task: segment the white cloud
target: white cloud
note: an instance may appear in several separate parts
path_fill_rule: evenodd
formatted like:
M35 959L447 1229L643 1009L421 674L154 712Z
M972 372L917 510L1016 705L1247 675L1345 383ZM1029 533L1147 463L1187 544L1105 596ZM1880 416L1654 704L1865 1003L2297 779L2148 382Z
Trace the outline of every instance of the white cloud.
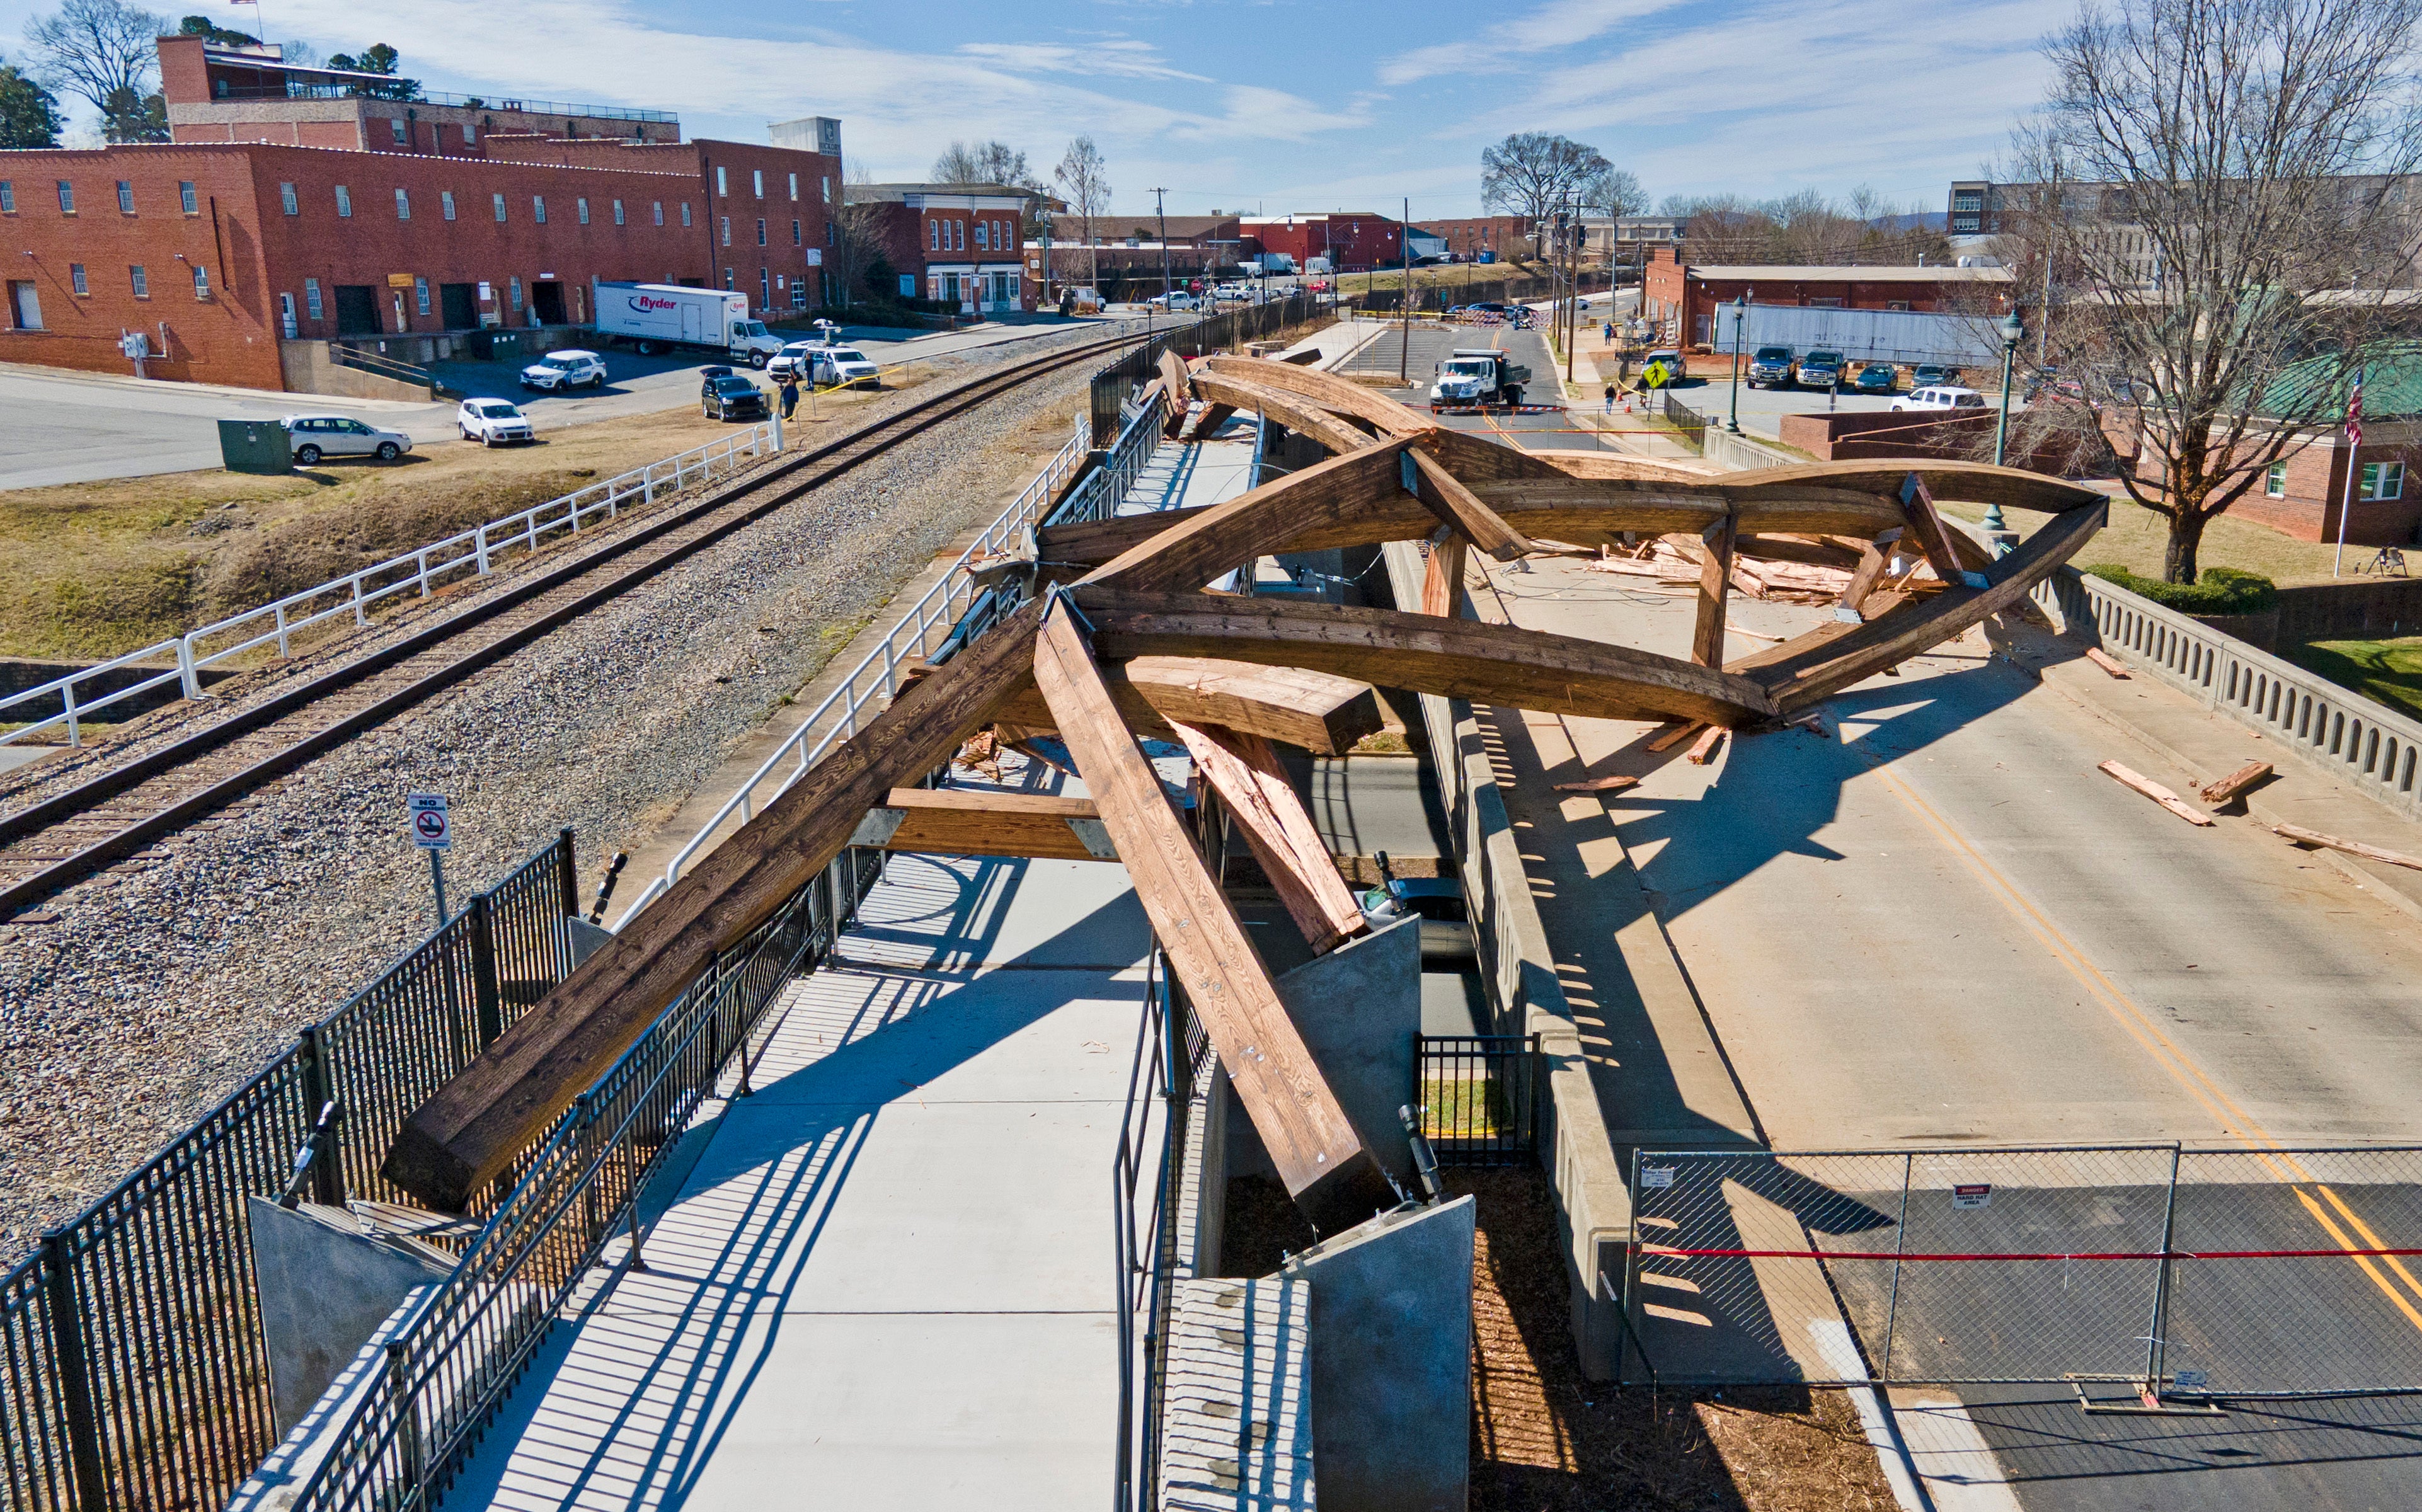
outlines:
M1682 4L1686 0L1556 0L1532 13L1483 28L1476 37L1419 48L1384 59L1376 71L1381 82L1394 87L1441 75L1506 71L1537 55L1593 40L1628 23Z
M1040 43L972 43L960 45L956 55L1014 72L1058 72L1073 74L1211 82L1205 75L1181 71L1162 61L1158 50L1150 43L1130 39L1106 39L1083 44Z

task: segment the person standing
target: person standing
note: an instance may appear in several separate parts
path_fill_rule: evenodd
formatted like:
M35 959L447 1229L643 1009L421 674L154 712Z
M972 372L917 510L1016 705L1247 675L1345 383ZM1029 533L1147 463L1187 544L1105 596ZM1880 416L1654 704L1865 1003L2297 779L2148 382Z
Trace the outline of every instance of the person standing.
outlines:
M1612 382L1606 385L1604 391L1604 414L1612 415L1619 386Z
M778 379L780 413L786 421L792 417L796 406L798 396L798 385L794 374L787 371Z

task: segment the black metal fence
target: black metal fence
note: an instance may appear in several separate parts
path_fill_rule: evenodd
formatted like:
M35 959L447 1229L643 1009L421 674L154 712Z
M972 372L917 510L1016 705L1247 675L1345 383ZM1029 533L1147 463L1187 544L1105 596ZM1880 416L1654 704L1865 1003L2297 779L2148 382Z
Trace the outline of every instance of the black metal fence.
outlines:
M0 1504L28 1512L218 1507L275 1444L276 1434L248 1238L247 1200L283 1190L320 1110L336 1100L344 1119L307 1173L314 1201L395 1196L375 1169L401 1122L566 972L562 918L575 911L573 835L568 829L412 950L87 1210L52 1234L0 1285Z
M1537 1035L1417 1036L1418 1102L1422 1129L1440 1165L1496 1166L1532 1163L1536 1158L1540 1098L1544 1082Z
M1659 402L1661 417L1675 428L1680 440L1695 450L1704 451L1707 422L1705 417L1690 407L1675 400L1669 391L1659 390Z

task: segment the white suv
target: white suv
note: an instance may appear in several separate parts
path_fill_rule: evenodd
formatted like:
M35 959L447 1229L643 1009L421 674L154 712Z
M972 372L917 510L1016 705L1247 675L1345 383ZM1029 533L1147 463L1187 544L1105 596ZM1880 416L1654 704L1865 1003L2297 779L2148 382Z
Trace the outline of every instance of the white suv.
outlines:
M465 399L458 407L458 427L464 441L477 440L489 447L509 443L535 441L530 420L514 405L500 399Z
M812 340L788 342L766 365L767 375L778 379L787 374L803 379L807 377L811 354L823 348L823 342Z
M520 371L519 382L526 388L558 390L582 386L602 387L606 379L606 366L599 354L584 350L563 349L551 352Z
M880 387L880 373L877 365L856 348L841 346L816 347L810 354L808 373L812 383L825 387Z
M1988 403L1983 395L1974 389L1957 386L1936 386L1918 389L1892 402L1890 409L1895 412L1929 410L1981 409Z
M279 422L290 434L293 462L307 467L315 465L325 456L354 455L372 456L390 463L414 447L409 434L375 428L350 417L289 415Z

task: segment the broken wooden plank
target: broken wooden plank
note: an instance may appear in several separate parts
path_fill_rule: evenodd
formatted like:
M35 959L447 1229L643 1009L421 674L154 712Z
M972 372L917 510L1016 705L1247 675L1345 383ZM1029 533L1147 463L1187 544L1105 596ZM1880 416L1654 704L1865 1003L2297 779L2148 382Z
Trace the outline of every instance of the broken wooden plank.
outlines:
M1225 894L1203 863L1151 766L1122 722L1076 617L1060 607L1031 641L1035 677L1076 759L1170 964L1171 976L1203 1024L1283 1184L1318 1229L1333 1233L1393 1204L1393 1193L1286 1012Z
M1701 537L1703 553L1691 652L1691 662L1703 667L1721 668L1723 663L1723 638L1727 603L1734 565L1735 528L1733 521L1727 516L1709 525Z
M1868 597L1878 587L1888 570L1895 544L1904 532L1900 527L1879 534L1862 545L1859 562L1837 602L1835 619L1841 622L1863 623L1864 617L1860 611Z
M1328 847L1266 741L1214 726L1201 728L1172 720L1174 730L1195 762L1198 770L1244 834L1249 846L1314 954L1323 953L1367 929L1361 910L1329 857Z
M1040 609L1031 604L913 685L860 731L831 749L750 822L719 844L409 1116L386 1153L382 1173L434 1209L456 1212L517 1158L648 1029L714 960L814 881L844 846L864 814L894 788L946 761L967 733L986 723L1030 665Z
M1945 584L1981 588L1986 584L1980 575L1967 572L1952 541L1952 532L1942 519L1919 474L1912 472L1907 474L1896 495L1915 543L1937 576Z
M2273 825L2273 832L2300 844L2330 849L2387 864L2422 871L2422 858L2290 825Z
M1584 780L1580 781L1555 784L1555 790L1561 792L1584 793L1613 791L1637 785L1640 780L1634 776L1612 774Z
M2098 648L2088 648L2084 653L2084 658L2116 680L2129 680L2131 674L2123 665Z
M1425 564L1421 610L1424 614L1447 618L1461 617L1467 552L1466 540L1458 533L1449 532L1446 539L1434 543Z
M2208 804L2224 805L2238 798L2272 775L2274 770L2271 763L2257 760L2250 762L2233 772L2204 786L2198 794Z
M1168 407L1164 418L1163 434L1173 438L1178 434L1189 412L1194 392L1192 382L1186 364L1171 350L1164 348L1158 357L1157 368Z
M2103 761L2098 768L2127 787L2150 799L2179 817L2198 827L2210 827L2215 823L2210 816L2189 806L2170 790L2115 761Z
M1234 599L1193 593L1131 593L1081 584L1070 592L1096 629L1095 645L1104 656L1156 654L1203 655L1314 669L1382 685L1546 712L1623 718L1678 717L1727 725L1750 723L1777 712L1754 683L1729 673L1620 645L1464 619L1449 620L1409 612L1325 605L1278 597Z
M1116 859L1091 799L987 789L894 788L878 807L870 810L849 840L851 845L903 853L1078 860Z
M1131 731L1174 740L1169 719L1223 726L1324 755L1341 755L1385 726L1384 714L1371 685L1316 670L1203 657L1143 656L1102 665L1102 674ZM1052 731L1052 717L1030 677L1001 707L996 722L1036 732Z
M1487 505L1451 474L1436 460L1417 448L1402 454L1407 460L1406 487L1443 523L1452 527L1470 544L1501 561L1513 561L1530 551L1530 539L1513 528Z
M1700 721L1683 721L1675 724L1663 732L1651 739L1645 748L1651 752L1662 752L1691 737L1694 733L1706 727Z
M1711 762L1720 744L1727 732L1722 727L1711 726L1703 732L1687 754L1687 758L1692 764L1706 765Z

